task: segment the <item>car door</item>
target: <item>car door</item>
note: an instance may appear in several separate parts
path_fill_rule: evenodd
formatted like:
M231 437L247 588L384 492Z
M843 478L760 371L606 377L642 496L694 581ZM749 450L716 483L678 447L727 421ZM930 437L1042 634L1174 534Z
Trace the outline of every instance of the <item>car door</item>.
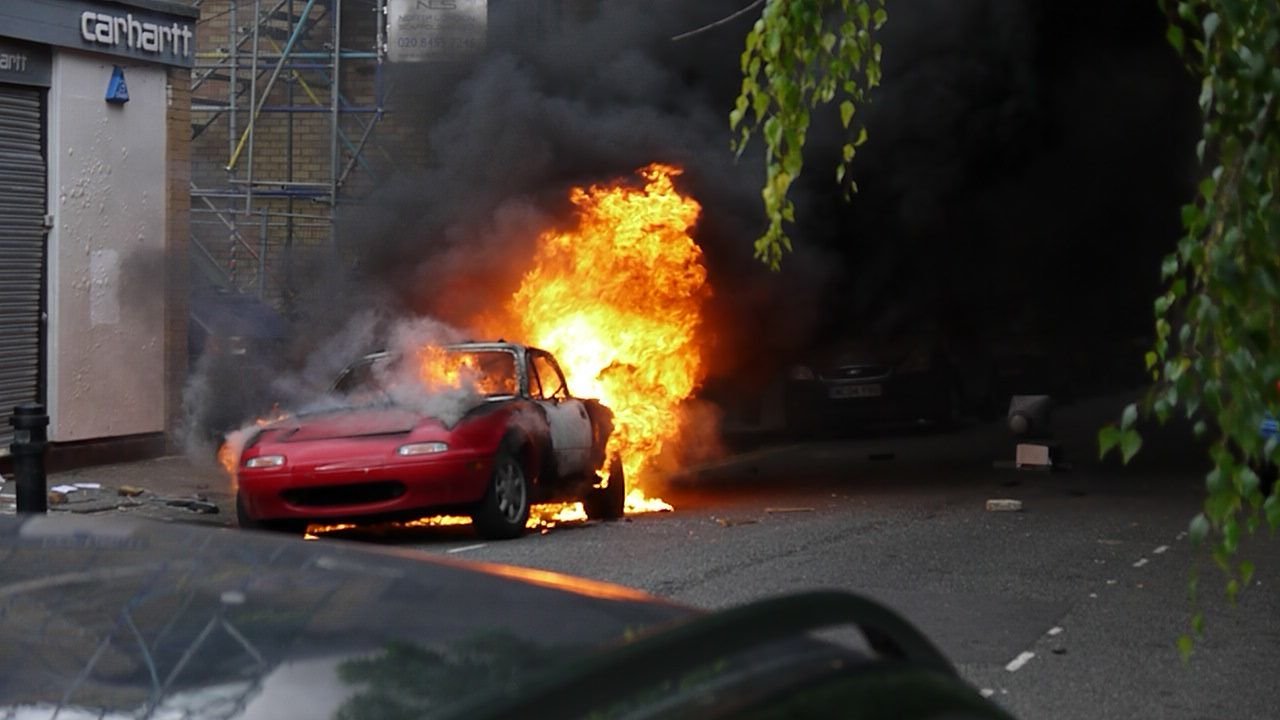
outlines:
M553 452L556 458L558 471L561 476L572 476L588 471L592 438L591 423L584 402L570 396L563 374L554 360L548 353L538 351L530 354L531 365L530 392L533 399L545 412L549 425Z

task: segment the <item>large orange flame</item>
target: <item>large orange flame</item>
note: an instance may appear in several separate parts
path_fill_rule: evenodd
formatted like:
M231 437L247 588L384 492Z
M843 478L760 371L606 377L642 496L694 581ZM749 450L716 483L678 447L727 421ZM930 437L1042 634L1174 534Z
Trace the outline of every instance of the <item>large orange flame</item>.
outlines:
M626 183L575 188L570 195L577 212L577 228L566 231L549 231L540 236L533 264L510 303L511 322L529 343L547 350L558 359L575 396L598 398L615 413L610 452L620 454L629 483L643 483L646 466L679 429L679 405L699 386L705 371L698 338L702 303L709 291L702 253L690 234L702 209L695 200L681 195L672 183L680 169L656 163L640 170L643 188ZM628 511L671 509L666 503L646 504L643 493L635 489L628 495Z
M614 430L608 451L621 457L629 485L626 507L628 513L670 510L672 506L659 499L646 497L642 488L649 465L680 430L680 404L698 388L706 373L699 340L702 303L710 292L701 250L690 235L702 209L697 202L678 193L672 180L682 172L673 166L654 164L638 171L645 183L640 188L627 181L574 189L569 197L576 208L577 228L541 234L531 268L503 312L475 322L495 337L518 336L530 344L550 351L557 359L575 396L598 398L614 412ZM444 356L442 348L423 347L418 358L420 379L430 388L453 388L484 377L473 364ZM586 519L581 503L535 505L527 525L533 530ZM408 523L412 527L469 523L470 518L449 516ZM342 530L350 526L313 524L309 530L311 536ZM235 449L228 442L226 460L233 475Z

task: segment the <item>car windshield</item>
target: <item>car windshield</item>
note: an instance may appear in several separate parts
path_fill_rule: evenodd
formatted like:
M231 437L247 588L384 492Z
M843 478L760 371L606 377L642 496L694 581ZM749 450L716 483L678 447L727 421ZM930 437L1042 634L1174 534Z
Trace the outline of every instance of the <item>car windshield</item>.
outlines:
M491 397L515 395L518 390L515 357L512 353L504 351L467 351L451 350L446 355L441 368L447 373L456 373L457 385L473 387L478 393Z
M420 383L430 392L466 389L487 397L504 397L518 394L519 387L514 353L504 350L476 350L461 348L428 348L419 353L413 362L405 358L386 355L371 356L347 368L334 383L334 391L343 395L382 394L391 387L406 382Z

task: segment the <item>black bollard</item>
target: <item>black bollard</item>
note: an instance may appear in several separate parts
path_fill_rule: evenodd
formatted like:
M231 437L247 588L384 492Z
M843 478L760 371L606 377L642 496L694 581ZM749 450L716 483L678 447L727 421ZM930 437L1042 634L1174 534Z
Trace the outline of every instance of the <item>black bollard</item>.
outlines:
M15 429L13 441L10 446L16 486L17 513L47 513L47 485L44 459L47 443L47 427L49 419L42 404L28 403L15 407L9 422Z

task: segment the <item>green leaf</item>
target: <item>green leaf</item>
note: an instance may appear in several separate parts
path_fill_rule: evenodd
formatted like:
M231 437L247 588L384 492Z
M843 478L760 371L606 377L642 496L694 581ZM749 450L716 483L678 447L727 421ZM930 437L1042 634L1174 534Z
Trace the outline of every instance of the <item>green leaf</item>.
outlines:
M1241 583L1246 586L1250 584L1254 576L1256 568L1253 562L1248 560L1244 560L1240 564L1239 568L1241 576Z
M1120 428L1123 430L1127 430L1131 428L1137 420L1138 414L1138 409L1135 403L1131 403L1125 407L1122 415Z
M1228 516L1223 526L1223 530L1222 549L1228 554L1233 555L1238 552L1241 529L1235 516Z
M1168 41L1180 55L1184 50L1184 38L1181 30L1176 24L1170 24L1167 29L1166 33L1166 37Z
M839 108L842 125L843 127L848 128L855 112L854 104L850 100L845 100L840 104Z
M1184 634L1177 639L1177 648L1181 658L1184 663L1188 662L1193 652L1194 642L1190 635Z
M1123 463L1128 464L1141 448L1143 443L1142 439L1139 433L1135 430L1131 429L1123 432L1120 441L1120 445Z
M1210 524L1207 518L1203 513L1198 513L1192 520L1189 525L1189 538L1193 544L1199 545L1205 541L1210 529Z
M1099 430L1098 434L1099 454L1099 459L1104 459L1109 452L1119 444L1121 437L1121 430L1113 425L1109 425Z
M1205 16L1203 22L1204 36L1206 41L1210 40L1220 24L1220 18L1217 13L1211 12Z

